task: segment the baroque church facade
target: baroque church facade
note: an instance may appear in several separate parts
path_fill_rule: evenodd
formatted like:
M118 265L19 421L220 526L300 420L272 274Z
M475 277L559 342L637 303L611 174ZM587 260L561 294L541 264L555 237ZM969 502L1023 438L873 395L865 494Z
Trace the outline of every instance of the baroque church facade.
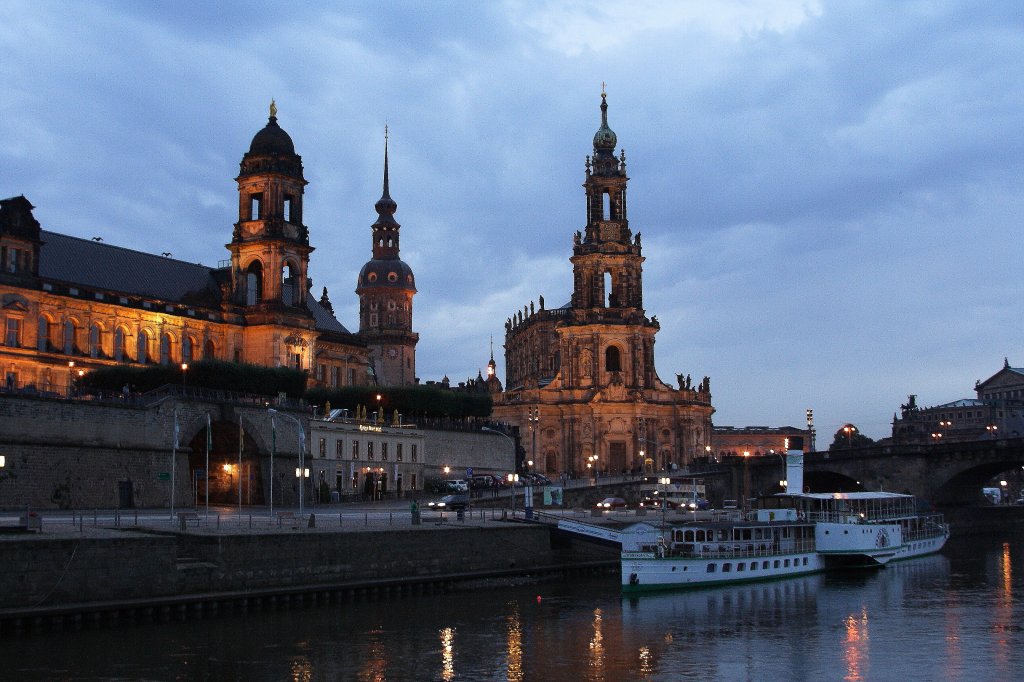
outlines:
M656 316L647 317L643 304L641 235L630 230L627 212L626 153L616 156L617 135L609 128L606 93L602 92L601 125L593 140L593 153L585 162L586 228L573 236L573 290L570 302L560 307L548 308L542 296L505 321L506 382L502 392L500 383L492 380L495 418L517 425L525 436L523 444L533 469L550 475L591 476L599 472L613 474L628 471L658 471L683 466L695 457L705 456L712 438L710 378L697 381L677 374L677 387L661 381L655 369L655 337L660 328Z
M214 268L132 250L44 230L32 213L33 205L23 196L0 200L0 317L3 327L0 354L5 389L59 393L69 390L77 376L96 368L120 364L184 364L204 358L307 370L312 384L335 387L366 384L395 385L414 383L416 334L412 330L412 298L415 292L412 269L398 258L398 229L393 217L397 206L389 195L386 145L383 196L376 206L379 217L372 227L373 255L359 276L360 322L359 332L351 333L336 317L325 287L319 301L313 295L308 265L313 248L303 219L304 179L302 162L289 135L278 124L273 102L268 123L254 137L241 162L238 178L238 218L227 246L230 263Z

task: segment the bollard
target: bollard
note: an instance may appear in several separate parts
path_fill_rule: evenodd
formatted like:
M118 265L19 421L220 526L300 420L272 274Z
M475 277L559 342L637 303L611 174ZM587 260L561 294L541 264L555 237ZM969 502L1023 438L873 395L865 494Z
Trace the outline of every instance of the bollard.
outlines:
M393 525L393 513L391 512L389 512L389 525Z
M364 525L368 526L368 513L365 513L364 516Z
M252 516L253 515L249 514L249 527L251 530L252 526Z
M134 515L135 517L135 525L137 528L138 524L138 511L136 510Z
M94 526L98 525L98 512L94 507Z
M217 514L216 517L216 527L219 531L220 527L220 514Z
M343 517L342 513L339 512L338 517L339 515L339 527L341 527L343 522Z
M310 514L308 521L308 528L315 528L316 526L315 518L315 514Z

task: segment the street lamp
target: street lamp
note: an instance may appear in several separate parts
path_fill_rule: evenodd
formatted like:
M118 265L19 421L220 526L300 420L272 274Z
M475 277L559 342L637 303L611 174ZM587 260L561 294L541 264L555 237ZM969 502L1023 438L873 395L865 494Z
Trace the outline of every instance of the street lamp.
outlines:
M507 476L507 480L511 488L511 495L510 500L511 508L514 518L515 512L515 487L519 480L519 475L514 473L509 473Z
M513 444L513 467L515 467L515 462L518 455L518 448L516 443L516 439L502 431L484 426L480 426L480 430L486 432L497 434L507 438Z
M69 399L72 395L73 387L73 372L75 365L75 361L71 360L73 361L68 361L68 367L69 371L68 376L68 395Z
M536 451L537 431L539 428L539 423L540 419L539 414L539 407L535 407L530 412L528 418L529 425L532 435L532 457L536 460Z
M662 477L657 480L661 487L662 495L661 505L662 509L662 525L664 528L667 500L667 486L671 483L671 479L668 477Z
M299 468L297 472L301 469L305 471L308 478L308 470L304 466L305 442L305 434L304 429L299 421L294 417L288 414L279 412L272 408L268 408L268 412L273 416L277 415L292 421L296 426L298 430L300 450L299 453ZM300 519L303 514L304 502L304 488L303 481L300 477L299 486L299 505ZM273 463L271 463L271 496L273 491L272 485L273 477ZM271 515L272 513L272 497L271 499Z
M995 439L996 433L998 430L998 426L994 424L990 424L985 427L991 437Z
M186 383L186 374L189 368L188 363L182 361L180 367L182 374L182 388L184 393Z
M857 431L856 427L850 424L848 424L843 427L843 432L847 435L848 439L848 448L852 448L852 435Z
M933 443L938 443L944 434L938 432L934 432L930 434L933 441Z

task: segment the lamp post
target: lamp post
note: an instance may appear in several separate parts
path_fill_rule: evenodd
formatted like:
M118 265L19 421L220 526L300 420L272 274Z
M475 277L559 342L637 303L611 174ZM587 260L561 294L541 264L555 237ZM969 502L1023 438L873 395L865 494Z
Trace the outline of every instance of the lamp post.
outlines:
M596 454L588 457L587 467L592 470L594 484L596 487L597 483L598 472L597 471L598 457Z
M68 390L67 392L68 398L72 397L73 389L73 373L75 365L75 361L71 360L73 361L68 361Z
M659 477L658 482L661 488L662 496L661 502L662 512L662 526L665 527L665 520L667 501L667 493L668 489L667 486L671 483L671 479L668 477Z
M990 437L994 439L998 430L998 426L994 424L990 424L985 427L987 432L989 433Z
M291 415L285 413L281 413L272 408L268 408L268 412L272 415L272 420L275 415L288 419L293 422L296 426L298 430L300 450L299 451L299 467L296 471L305 471L308 478L308 470L304 465L305 443L305 436L304 429L299 421ZM302 477L299 478L299 506L300 518L303 514L304 504L304 482ZM271 493L272 495L273 468L273 463L271 466ZM272 514L272 500L271 502L271 516Z
M848 441L848 448L852 448L852 435L857 431L856 427L850 424L848 424L843 427L843 432L847 435Z
M536 459L536 452L537 432L539 428L539 423L540 419L539 414L539 407L535 407L529 412L528 421L532 436L532 451L531 455L534 460Z
M182 374L182 388L184 393L186 385L186 376L189 366L187 362L182 362L180 367Z
M519 480L519 475L514 473L509 473L507 476L507 480L511 488L510 504L513 516L515 516L515 487Z

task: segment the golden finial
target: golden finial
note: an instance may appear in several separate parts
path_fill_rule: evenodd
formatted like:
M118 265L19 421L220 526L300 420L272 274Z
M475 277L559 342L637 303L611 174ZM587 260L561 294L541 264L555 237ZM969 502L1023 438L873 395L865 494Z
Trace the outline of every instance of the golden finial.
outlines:
M277 110L276 104L274 99L272 99L269 109L270 117L276 118Z

